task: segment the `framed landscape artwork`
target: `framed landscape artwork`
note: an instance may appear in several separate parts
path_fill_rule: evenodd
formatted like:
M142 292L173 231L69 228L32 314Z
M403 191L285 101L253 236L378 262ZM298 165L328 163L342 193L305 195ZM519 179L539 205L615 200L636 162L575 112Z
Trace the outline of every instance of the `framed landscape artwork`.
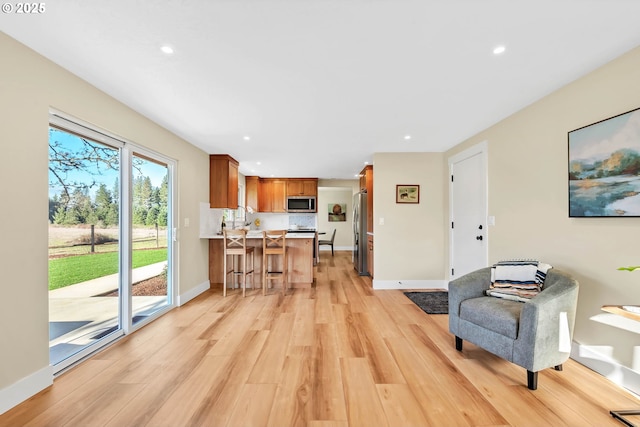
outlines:
M639 108L572 131L568 132L569 175L569 217L640 217L640 108Z
M420 197L420 185L396 185L396 203L416 204L419 203Z

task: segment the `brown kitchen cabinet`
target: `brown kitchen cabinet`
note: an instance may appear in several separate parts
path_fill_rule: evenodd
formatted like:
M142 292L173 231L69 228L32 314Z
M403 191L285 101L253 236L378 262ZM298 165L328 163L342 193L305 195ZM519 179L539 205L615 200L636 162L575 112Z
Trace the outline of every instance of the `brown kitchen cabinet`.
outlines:
M287 250L287 259L288 281L290 287L310 287L313 281L313 253L314 237L306 238L286 238ZM213 239L209 239L209 278L211 286L218 289L222 289L224 273L223 263L224 257L224 240L221 236ZM257 287L261 287L262 260L263 242L262 238L249 237L247 240L247 245L254 248L255 257L254 274L254 279ZM282 260L276 260L272 267L275 270L282 271ZM251 284L250 276L247 283ZM275 286L280 285L277 281Z
M367 260L368 272L371 278L373 279L374 275L374 239L373 235L368 234L367 237Z
M286 181L282 179L276 179L267 178L259 180L258 202L259 212L269 212L282 213L286 212L285 206L286 190Z
M249 208L250 207L257 212L259 211L259 205L258 201L259 195L259 176L245 176L245 207Z
M360 172L360 190L367 192L367 233L373 233L373 223L374 219L373 210L373 165L368 165Z
M317 196L318 179L289 179L286 181L287 185L286 196Z
M209 184L210 190L210 208L222 208L237 209L238 205L238 169L239 163L229 155L210 155L210 180Z

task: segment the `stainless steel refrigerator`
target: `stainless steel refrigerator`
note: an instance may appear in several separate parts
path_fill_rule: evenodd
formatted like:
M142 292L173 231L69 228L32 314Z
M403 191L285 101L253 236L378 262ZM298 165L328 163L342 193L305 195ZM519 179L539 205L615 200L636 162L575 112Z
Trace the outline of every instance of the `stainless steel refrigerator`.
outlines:
M353 220L354 240L353 261L354 267L359 275L368 275L367 258L367 192L359 192L354 196L353 209Z

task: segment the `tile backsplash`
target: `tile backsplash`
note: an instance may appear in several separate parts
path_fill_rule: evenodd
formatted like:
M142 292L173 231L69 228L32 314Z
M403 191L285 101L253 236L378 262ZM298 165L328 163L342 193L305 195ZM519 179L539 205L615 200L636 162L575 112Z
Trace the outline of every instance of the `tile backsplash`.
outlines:
M298 227L311 228L317 228L316 214L311 215L305 214L289 214L289 220L288 224L289 226L293 225L297 225Z

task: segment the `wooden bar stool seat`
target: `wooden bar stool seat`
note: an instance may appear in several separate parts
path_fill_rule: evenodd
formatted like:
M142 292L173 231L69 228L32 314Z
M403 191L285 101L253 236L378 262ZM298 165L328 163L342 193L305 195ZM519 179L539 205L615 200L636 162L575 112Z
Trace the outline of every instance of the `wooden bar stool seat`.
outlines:
M252 288L255 287L254 278L255 252L253 247L248 247L246 240L247 230L225 230L223 231L224 239L224 267L223 294L226 298L227 284L227 276L230 274L241 277L242 289L244 298L246 294L246 286L247 276L251 274L251 282ZM251 265L249 270L247 267L247 261L248 255L251 255ZM228 256L232 257L230 265L228 267Z
M287 230L267 230L263 232L263 254L262 267L263 289L263 295L265 295L269 281L281 279L282 283L282 292L285 296L288 281L287 276L287 257L286 238ZM278 255L282 258L277 259Z

